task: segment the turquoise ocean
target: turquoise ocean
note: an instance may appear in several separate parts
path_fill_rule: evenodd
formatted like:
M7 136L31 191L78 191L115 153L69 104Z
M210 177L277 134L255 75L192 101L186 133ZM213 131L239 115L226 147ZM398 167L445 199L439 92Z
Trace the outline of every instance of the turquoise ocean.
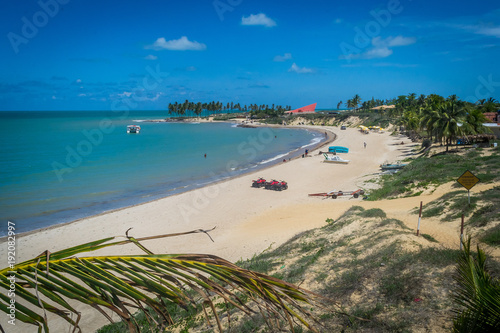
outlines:
M150 120L166 118L167 111L98 112L94 111L50 112L24 111L20 112L0 112L1 127L0 160L0 220L4 223L11 221L16 223L16 231L20 233L71 221L115 209L145 202L201 187L217 181L259 169L300 154L323 139L321 133L300 129L274 128L242 128L230 123L200 123L150 122ZM126 134L126 126L132 124L141 125L141 134ZM0 237L6 234L0 230Z

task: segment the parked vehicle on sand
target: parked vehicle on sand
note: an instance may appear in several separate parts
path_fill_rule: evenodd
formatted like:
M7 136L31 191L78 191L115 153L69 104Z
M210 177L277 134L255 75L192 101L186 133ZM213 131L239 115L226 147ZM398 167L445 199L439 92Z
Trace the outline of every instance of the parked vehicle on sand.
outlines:
M266 183L265 188L267 189L279 191L286 190L288 187L287 182L283 181L271 180L271 181Z
M256 180L253 180L252 183L252 187L258 188L263 187L266 185L266 180L264 178L260 177Z

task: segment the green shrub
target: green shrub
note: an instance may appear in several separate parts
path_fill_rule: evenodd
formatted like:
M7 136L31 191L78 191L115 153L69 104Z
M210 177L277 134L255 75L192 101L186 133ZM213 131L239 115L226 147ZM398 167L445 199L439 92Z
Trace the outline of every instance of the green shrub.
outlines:
M421 147L425 149L426 148L427 148L431 147L432 143L433 142L429 139L424 139L422 142L422 143Z
M359 214L361 217L370 218L386 218L386 213L381 209L377 208L373 208L364 211Z

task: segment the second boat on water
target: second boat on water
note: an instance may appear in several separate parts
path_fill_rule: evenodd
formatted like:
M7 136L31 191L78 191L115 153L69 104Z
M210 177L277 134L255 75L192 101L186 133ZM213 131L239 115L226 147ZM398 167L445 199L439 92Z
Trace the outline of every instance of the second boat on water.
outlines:
M127 128L127 133L132 134L138 134L140 133L141 127L137 125L128 125Z

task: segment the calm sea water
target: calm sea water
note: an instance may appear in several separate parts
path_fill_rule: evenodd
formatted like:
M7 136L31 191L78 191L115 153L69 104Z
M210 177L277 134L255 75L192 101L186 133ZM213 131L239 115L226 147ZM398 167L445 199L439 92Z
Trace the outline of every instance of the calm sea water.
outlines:
M292 154L301 154L304 149L322 139L321 135L306 130L274 128L243 129L229 123L156 123L143 121L165 117L166 111L136 111L125 114L90 112L0 112L0 117L2 128L0 150L0 221L15 221L18 232L28 231L100 213L107 210L128 206L185 191L260 168L287 158ZM130 124L139 124L142 129L140 134L126 134L126 126Z

